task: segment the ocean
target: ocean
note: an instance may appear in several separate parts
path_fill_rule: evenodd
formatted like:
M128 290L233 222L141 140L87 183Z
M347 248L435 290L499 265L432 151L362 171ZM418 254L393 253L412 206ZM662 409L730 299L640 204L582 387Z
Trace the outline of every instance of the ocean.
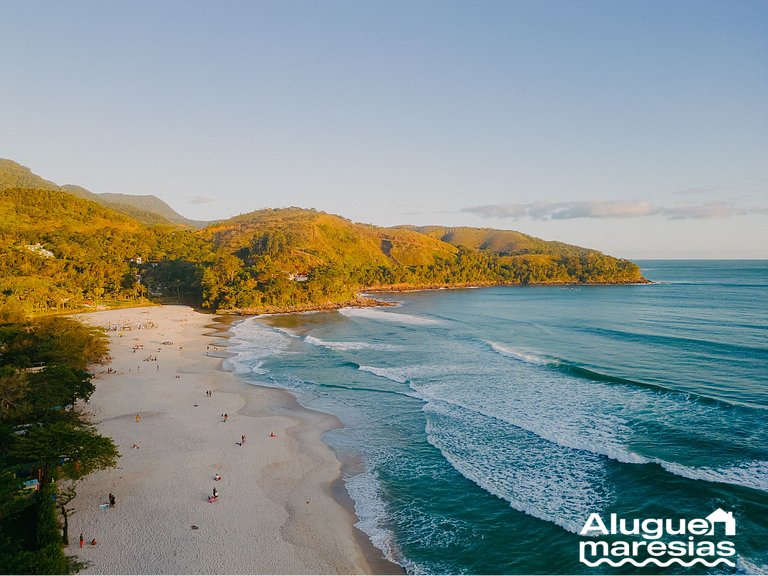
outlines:
M593 286L500 287L377 295L397 306L249 318L234 325L229 368L248 381L291 390L304 406L336 415L345 427L327 433L325 439L345 463L344 480L359 518L358 526L385 555L412 573L529 574L686 573L768 573L768 261L638 261L649 285ZM702 566L589 567L579 561L580 530L591 513L632 518L704 518L720 507L736 518L735 566Z

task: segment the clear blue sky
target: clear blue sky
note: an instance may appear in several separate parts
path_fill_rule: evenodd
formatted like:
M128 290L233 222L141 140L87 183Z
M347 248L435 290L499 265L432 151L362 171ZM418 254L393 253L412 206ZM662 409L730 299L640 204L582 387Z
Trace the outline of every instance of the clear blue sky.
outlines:
M506 228L596 248L622 257L768 257L768 1L428 1L66 1L0 0L0 157L14 159L54 182L79 184L93 191L158 195L188 218L222 218L259 208L295 205L320 209L374 224L444 224Z

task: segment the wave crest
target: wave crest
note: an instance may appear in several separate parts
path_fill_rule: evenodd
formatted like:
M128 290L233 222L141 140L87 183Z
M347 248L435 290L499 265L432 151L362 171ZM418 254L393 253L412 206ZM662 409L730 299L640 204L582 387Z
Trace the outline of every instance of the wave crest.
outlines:
M532 353L513 348L491 341L483 341L495 352L503 356L515 359L525 363L542 366L555 363L554 362L541 356L536 355Z
M402 370L394 368L386 368L370 366L359 366L357 370L370 373L380 377L382 377L401 384L408 382L408 380Z
M322 347L337 351L364 350L396 351L400 349L396 346L392 345L369 342L343 341L326 341L307 334L304 341L315 346Z
M338 310L343 316L354 318L362 318L370 320L410 325L417 325L421 326L430 325L439 325L443 323L435 319L401 313L391 312L386 312L372 308L345 308Z

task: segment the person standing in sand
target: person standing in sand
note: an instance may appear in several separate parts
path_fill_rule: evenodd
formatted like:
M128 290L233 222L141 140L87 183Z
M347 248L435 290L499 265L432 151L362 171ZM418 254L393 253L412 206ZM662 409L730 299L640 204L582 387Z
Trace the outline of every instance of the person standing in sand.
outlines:
M241 437L241 446L245 445L246 441L246 437L247 436L243 435Z

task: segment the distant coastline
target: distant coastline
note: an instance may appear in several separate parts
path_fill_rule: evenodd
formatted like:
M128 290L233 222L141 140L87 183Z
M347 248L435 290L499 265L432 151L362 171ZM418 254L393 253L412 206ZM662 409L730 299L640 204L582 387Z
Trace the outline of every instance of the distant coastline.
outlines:
M389 307L395 305L391 302L379 300L366 295L393 293L404 293L447 290L455 290L500 287L556 287L609 286L642 285L653 284L653 281L644 278L640 280L621 282L601 282L589 283L555 282L524 284L516 283L488 282L478 282L411 284L397 284L365 288L361 289L359 297L354 300L335 303L315 304L282 307L276 306L270 306L251 308L240 308L220 309L205 312L222 315L247 316L327 311L349 308Z

